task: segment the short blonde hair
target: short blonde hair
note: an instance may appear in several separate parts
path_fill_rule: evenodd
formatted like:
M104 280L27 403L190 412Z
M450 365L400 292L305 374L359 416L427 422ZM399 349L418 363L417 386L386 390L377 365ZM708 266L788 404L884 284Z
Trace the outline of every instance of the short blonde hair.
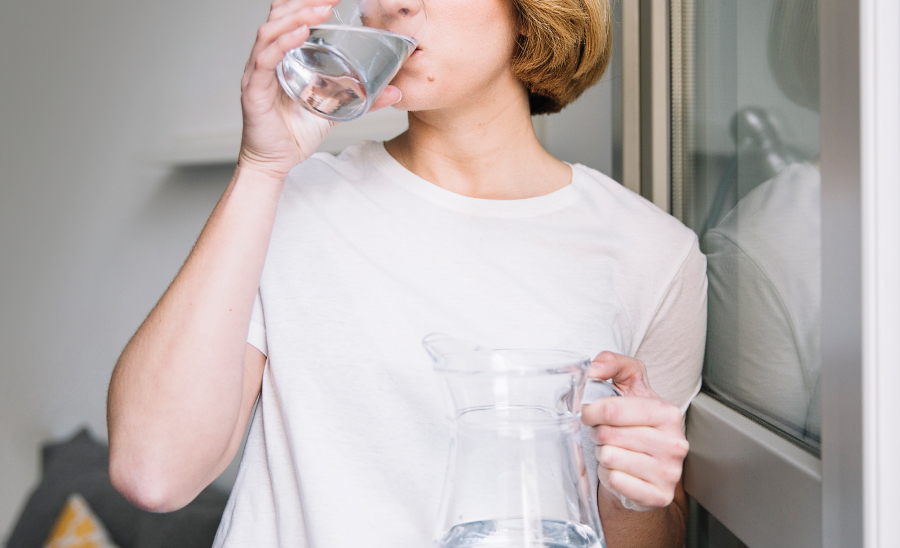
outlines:
M612 51L613 25L609 0L513 0L517 14L520 34L512 65L514 72L528 90L532 115L558 112L598 81L608 67Z

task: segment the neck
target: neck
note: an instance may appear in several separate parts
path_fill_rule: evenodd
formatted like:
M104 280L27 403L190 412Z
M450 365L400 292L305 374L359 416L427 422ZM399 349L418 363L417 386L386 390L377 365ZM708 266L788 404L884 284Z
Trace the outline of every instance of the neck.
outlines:
M442 188L466 196L490 199L519 199L545 195L566 186L571 180L571 168L545 151L537 139L531 121L527 92L516 82L516 92L511 102L509 93L488 97L481 96L460 107L409 113L409 130L385 144L386 150L402 165L420 177Z

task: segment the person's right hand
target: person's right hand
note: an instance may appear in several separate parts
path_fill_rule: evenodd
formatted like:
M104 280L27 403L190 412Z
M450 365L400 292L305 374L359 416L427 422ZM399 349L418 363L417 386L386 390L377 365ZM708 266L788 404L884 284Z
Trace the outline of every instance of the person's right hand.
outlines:
M243 119L242 141L238 164L241 168L258 170L283 179L291 169L314 153L334 124L309 112L289 97L281 88L276 75L276 68L288 51L303 44L309 35L308 27L326 22L338 0L274 0L268 19L260 28L241 82ZM389 85L370 110L376 110L400 100L400 91Z

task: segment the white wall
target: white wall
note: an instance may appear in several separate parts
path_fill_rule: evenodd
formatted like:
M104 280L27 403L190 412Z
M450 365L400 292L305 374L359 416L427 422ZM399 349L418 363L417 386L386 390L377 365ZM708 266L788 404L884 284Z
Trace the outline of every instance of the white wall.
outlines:
M196 130L216 131L232 124L238 115L238 79L257 24L264 20L269 1L83 0L76 2L0 2L0 538L6 538L27 494L38 480L40 443L69 435L81 425L88 425L97 436L105 437L105 396L109 376L120 350L177 271L230 176L229 166L173 169L153 160L179 134ZM546 123L547 148L564 159L611 171L610 91L607 82Z
M610 68L598 84L585 92L583 96L557 114L547 116L544 144L546 148L558 158L571 163L580 163L612 176L613 172L613 88L612 69Z

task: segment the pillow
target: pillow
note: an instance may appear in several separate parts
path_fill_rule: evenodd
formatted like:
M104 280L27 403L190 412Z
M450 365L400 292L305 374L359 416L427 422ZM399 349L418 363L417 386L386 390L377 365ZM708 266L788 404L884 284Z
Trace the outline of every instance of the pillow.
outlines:
M84 498L76 493L69 496L66 504L58 518L49 537L42 548L118 548L109 539L109 535L103 525L93 513Z
M83 429L70 439L63 442L46 445L43 449L43 476L40 483L29 498L8 541L7 548L41 548L72 493L79 493L106 527L112 540L122 548L132 548L136 540L138 524L142 516L147 514L132 505L112 487L108 473L108 449Z
M121 548L150 548L156 546L171 548L210 548L229 495L213 487L208 487L191 503L179 511L163 514L145 512L132 505L112 487L108 473L108 448L83 429L67 441L46 445L43 449L43 476L41 482L28 499L5 548L42 548L71 493L79 493L106 528L112 541Z

